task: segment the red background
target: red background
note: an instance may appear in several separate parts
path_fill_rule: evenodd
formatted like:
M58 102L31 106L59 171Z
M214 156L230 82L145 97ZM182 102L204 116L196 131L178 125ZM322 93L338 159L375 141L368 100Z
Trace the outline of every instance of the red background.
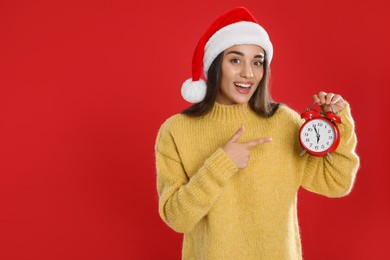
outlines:
M302 190L299 194L299 214L305 259L382 259L389 255L389 206L388 133L389 110L388 105L389 69L389 18L384 0L358 1L347 0L309 1L213 1L205 0L144 2L121 1L0 1L0 259L180 259L182 235L171 230L160 219L157 212L157 194L155 185L154 142L159 127L167 117L190 105L181 99L180 88L183 81L189 77L192 53L199 38L216 16L237 5L247 6L268 31L274 44L275 54L272 64L272 92L274 99L300 111L311 104L311 95L321 90L340 93L351 103L358 134L358 152L361 157L361 167L352 193L343 199L329 199Z

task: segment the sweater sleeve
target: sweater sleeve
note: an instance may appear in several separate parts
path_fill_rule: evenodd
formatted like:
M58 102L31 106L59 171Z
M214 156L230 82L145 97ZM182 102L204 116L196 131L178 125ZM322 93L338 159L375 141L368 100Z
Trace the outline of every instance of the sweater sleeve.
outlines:
M339 114L342 119L342 124L338 125L340 132L340 142L338 147L332 154L332 161L328 156L320 157L308 156L306 167L305 166L302 182L302 187L309 191L329 197L341 197L349 194L353 186L359 165L359 158L355 151L357 141L354 122L352 118L349 104L347 103L343 111Z
M157 188L159 199L159 213L164 222L173 229L178 232L185 233L192 231L194 227L209 211L222 192L223 188L238 169L221 148L217 149L203 164L190 179L187 175L180 159L174 138L167 127L162 127L158 135L155 148L156 149Z

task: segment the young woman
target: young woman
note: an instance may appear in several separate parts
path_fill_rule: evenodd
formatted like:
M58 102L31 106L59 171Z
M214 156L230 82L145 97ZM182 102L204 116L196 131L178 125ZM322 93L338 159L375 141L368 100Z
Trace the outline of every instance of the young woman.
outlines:
M269 94L268 85L273 49L268 35L246 8L238 7L224 14L213 23L199 42L194 54L192 78L183 84L182 93L185 99L196 104L170 118L161 126L156 143L157 186L159 197L159 212L162 219L173 229L184 234L182 254L184 259L301 259L302 255L297 213L297 194L300 187L330 197L342 197L351 191L359 164L359 159L355 152L356 137L348 103L338 94L320 92L312 97L327 112L332 104L343 120L340 126L341 140L337 149L332 155L333 161L326 157L314 157L307 154L300 156L301 148L298 139L298 132L302 122L298 114L286 106L273 102ZM203 71L207 84L200 77Z

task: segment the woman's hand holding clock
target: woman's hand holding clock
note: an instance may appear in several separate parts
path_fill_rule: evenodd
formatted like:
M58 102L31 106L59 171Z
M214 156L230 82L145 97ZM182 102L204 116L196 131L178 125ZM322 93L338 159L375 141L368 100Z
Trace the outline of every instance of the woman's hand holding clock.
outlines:
M332 106L333 108L333 112L336 113L340 113L344 108L346 103L344 99L343 99L341 95L332 93L327 93L321 90L318 94L314 94L312 97L314 101L320 105L323 112L325 113L329 111L332 111Z

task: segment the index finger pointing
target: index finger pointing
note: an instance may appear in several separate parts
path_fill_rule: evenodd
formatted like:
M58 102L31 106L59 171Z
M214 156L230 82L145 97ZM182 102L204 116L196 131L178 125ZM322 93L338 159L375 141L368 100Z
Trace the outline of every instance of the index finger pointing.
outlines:
M272 138L270 137L266 137L268 138L263 138L251 141L245 143L248 147L252 147L260 144L267 143L272 141Z
M228 142L237 142L241 135L242 135L244 129L245 128L241 125L239 129L236 132L229 140Z

